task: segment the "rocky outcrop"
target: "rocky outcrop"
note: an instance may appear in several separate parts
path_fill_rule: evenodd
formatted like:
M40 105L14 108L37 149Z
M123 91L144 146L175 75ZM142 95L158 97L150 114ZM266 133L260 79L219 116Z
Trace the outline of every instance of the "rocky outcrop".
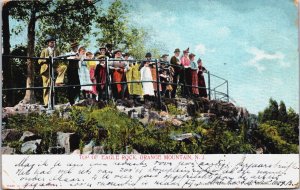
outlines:
M23 133L16 129L3 129L1 134L1 138L3 142L8 141L17 141L21 138L22 134Z
M22 137L18 140L20 141L27 142L25 141L30 141L38 139L40 139L42 138L29 131L24 131Z
M23 154L27 154L31 153L36 154L40 154L42 153L41 146L41 142L42 140L40 139L36 139L38 140L31 140L26 142L22 144L21 149L21 153Z
M8 146L4 147L1 147L1 154L14 154L15 153L15 149Z
M116 100L116 108L121 112L133 119L137 119L146 128L150 123L157 128L163 128L172 125L178 127L186 127L185 123L191 120L206 123L212 122L216 120L223 122L235 129L238 125L239 122L247 122L251 116L245 108L237 107L231 103L217 100L210 100L203 98L188 99L182 98L170 99L164 98L162 104L164 109L158 111L156 101L148 101L144 104L135 100ZM21 153L33 153L37 154L42 153L41 146L42 138L29 131L21 133L14 129L4 129L2 132L2 141L19 141L23 143L21 147ZM56 146L46 147L49 154L80 154L79 146L80 138L77 134L71 133L57 132ZM19 114L27 114L30 112L35 112L42 113L47 111L44 107L36 104L23 104L22 102L13 107L8 107L3 109L4 116L2 117L6 118L10 115ZM107 153L104 146L95 146L94 141L91 141L83 147L82 152L84 154L102 154ZM182 134L177 134L169 137L173 140L176 141L190 142L194 139L198 140L202 137L198 135L187 131ZM56 105L54 109L59 111L59 117L67 119L71 119L71 110L72 106L69 104L64 104L60 105ZM96 101L92 99L85 99L74 105L77 106L94 106L102 109L107 103L103 101ZM97 142L101 142L108 137L108 131L99 124L97 137ZM7 147L1 151L9 154L16 151ZM261 152L258 148L257 153Z
M65 152L65 148L60 146L56 146L52 147L49 147L48 152L50 154L64 154Z
M74 150L79 148L79 145L80 139L78 135L74 133L69 133L57 132L57 144L65 149L65 153L68 154L74 151Z
M9 117L7 116L18 114L27 114L31 112L36 112L40 113L46 110L43 105L35 104L29 104L23 103L22 101L13 107L6 107L2 109L2 118Z

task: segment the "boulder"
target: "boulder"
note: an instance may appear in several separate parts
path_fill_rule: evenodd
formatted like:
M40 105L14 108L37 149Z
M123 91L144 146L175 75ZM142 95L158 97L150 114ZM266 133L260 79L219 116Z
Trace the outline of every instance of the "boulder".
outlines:
M183 121L184 121L184 122L192 119L190 116L186 115L176 115L176 119Z
M193 137L193 134L191 133L187 133L183 134L173 135L171 137L172 140L181 141L185 139L188 139Z
M133 106L135 105L134 100L127 99L121 100L123 99L118 99L116 102L117 105L121 105L129 108L135 107Z
M69 154L70 153L76 149L80 148L79 147L79 145L80 139L78 135L74 133L69 133L57 132L57 141L58 145L65 148L65 153Z
M130 154L142 154L140 153L136 150L134 148Z
M9 141L16 141L20 139L22 135L22 132L19 131L15 129L3 129L1 135L2 142Z
M200 135L199 135L195 133L185 133L183 134L172 135L169 137L173 140L178 141L182 141L186 143L191 143L192 141L190 140L195 139L197 140L201 138Z
M15 149L7 146L5 147L1 147L1 154L10 154L10 155L15 153Z
M30 153L37 154L41 154L42 152L41 147L40 145L42 140L40 139L36 139L38 140L34 140L28 141L22 144L21 149L21 153L26 154Z
M166 121L155 121L154 125L156 125L154 126L158 128L162 128L166 127Z
M95 143L92 139L88 144L83 147L82 154L92 154L93 152L93 148L95 145Z
M25 141L30 141L34 140L41 139L40 137L29 131L24 131L22 137L18 140L20 141L27 142Z
M152 121L156 121L160 119L160 114L159 116L158 112L154 111L150 111L149 114L148 122Z
M93 149L93 154L105 154L104 146L94 146Z
M95 99L91 98L86 99L82 100L77 103L76 103L73 105L80 106L86 106L84 107L89 106L98 106L99 108L99 104Z
M160 114L161 119L165 121L169 119L170 117L168 113L164 111L161 111Z
M261 148L256 149L256 154L263 154L264 151L263 148L259 147Z
M16 114L14 107L5 107L4 109L3 107L2 114L2 118L5 118L10 116L11 115L12 115Z
M49 147L48 151L50 155L51 154L64 154L65 152L65 148L60 146L55 146L53 147Z
M71 154L72 155L76 155L80 154L80 150L78 149L74 150Z
M171 121L172 125L177 126L178 127L182 125L182 121L179 120L175 118L174 117Z

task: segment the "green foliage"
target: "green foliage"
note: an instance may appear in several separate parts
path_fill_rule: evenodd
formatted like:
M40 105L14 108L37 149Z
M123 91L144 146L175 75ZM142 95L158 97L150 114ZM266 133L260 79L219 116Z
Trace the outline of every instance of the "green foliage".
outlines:
M215 121L215 122L211 124L209 129L207 131L207 135L205 136L203 144L204 144L206 151L206 153L217 153L215 152L222 153L254 153L254 146L245 140L244 133L243 129L239 132L233 131L229 128L223 123L218 121Z
M98 37L97 41L99 46L102 46L108 43L112 44L114 49L120 49L123 51L129 52L131 55L137 59L143 59L147 51L148 52L152 52L153 58L159 58L161 49L154 41L149 42L151 38L150 32L147 31L143 28L139 28L133 25L129 22L127 17L128 11L128 5L123 1L119 0L115 0L102 15L97 18L97 22L96 26L100 31L101 36L97 33Z
M267 147L267 151L271 153L298 153L298 148L299 141L298 137L299 131L298 124L299 126L299 115L291 108L286 112L286 107L283 101L281 101L279 107L276 100L270 99L269 106L264 111L259 113L259 122L258 129L254 133L263 144Z
M180 115L184 114L184 111L178 108L173 104L168 104L167 107L169 114L174 115Z
M267 149L272 153L285 154L294 153L298 153L298 145L289 143L281 137L276 127L268 124L262 124L258 126L259 134L260 134L263 141L267 145Z
M283 122L287 122L288 118L286 107L283 101L280 101L279 110L278 109L279 113L279 117L278 119Z
M299 123L299 114L298 114L291 108L289 108L287 114L287 118L288 116L287 122L295 128L298 129Z
M270 97L269 104L269 105L264 111L259 113L259 117L258 118L260 122L264 122L270 120L277 120L279 119L279 115L278 104L276 101L271 98Z
M277 130L278 134L277 135L281 136L281 138L290 143L297 144L298 144L298 133L295 131L293 126L287 123L284 123L280 121L272 120L273 121L268 121L264 123L273 127Z

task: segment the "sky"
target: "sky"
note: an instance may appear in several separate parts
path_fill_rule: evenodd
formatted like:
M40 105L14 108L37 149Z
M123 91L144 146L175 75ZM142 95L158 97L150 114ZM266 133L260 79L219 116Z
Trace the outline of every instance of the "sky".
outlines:
M297 8L292 0L254 0L248 1L230 0L131 0L125 0L130 5L128 18L130 23L148 30L156 41L164 45L166 53L173 55L174 49L179 48L183 50L189 47L191 52L196 54L196 59L201 58L205 67L212 73L228 80L229 84L229 96L236 105L245 107L252 113L256 114L266 108L271 97L277 101L284 101L287 108L291 107L299 113L299 81L297 21ZM212 88L222 82L212 76L211 81ZM109 5L113 0L104 0L104 5ZM15 38L18 43L20 38L26 36L21 34ZM92 42L90 49L97 47ZM225 92L225 87L217 90Z
M196 53L196 59L201 58L206 68L212 73L222 77L229 81L229 95L237 105L245 107L252 113L257 114L258 111L263 111L268 104L271 97L277 101L284 101L287 107L291 107L298 112L299 108L298 99L299 95L299 81L297 21L297 8L292 0L253 0L249 1L231 0L191 0L187 1L183 0L142 0L138 1L134 0L127 1L131 5L130 16L131 22L143 27L152 29L156 39L162 42L166 45L168 52L163 52L172 55L175 48L179 48L183 50L189 47L191 52ZM212 86L220 83L214 78L212 78Z

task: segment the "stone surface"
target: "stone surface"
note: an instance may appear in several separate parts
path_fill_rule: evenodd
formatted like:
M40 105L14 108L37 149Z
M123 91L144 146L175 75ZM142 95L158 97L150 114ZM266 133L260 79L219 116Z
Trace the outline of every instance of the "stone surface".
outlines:
M184 122L192 119L190 116L186 115L176 115L176 119L183 121L184 121Z
M49 147L48 151L50 155L51 154L64 154L65 152L65 148L60 146L55 146L53 147Z
M82 154L92 154L93 152L93 148L95 145L95 143L92 139L88 144L83 147Z
M41 147L40 145L42 140L40 139L36 139L38 140L34 140L28 141L22 144L21 149L21 153L25 154L30 153L37 154L41 154L42 152Z
M102 146L94 146L93 149L93 154L105 154L104 147Z
M200 135L199 135L195 133L186 133L182 134L172 135L169 137L173 140L178 141L182 141L186 143L191 143L191 139L199 139L201 138Z
M137 150L133 149L131 153L132 154L142 154L137 151Z
M79 148L79 142L80 140L78 135L74 133L69 133L57 132L57 141L58 145L65 148L65 153L68 154L74 151L74 150Z
M71 154L73 155L77 155L80 154L80 150L78 149L74 150Z
M174 117L171 121L172 125L177 126L178 127L182 125L182 121L179 120L175 118Z
M160 115L155 111L149 111L149 115L148 122L153 121L159 120L160 119Z
M30 141L38 139L40 139L40 137L29 131L24 131L22 137L18 140L20 141L27 142L25 141Z
M16 149L7 146L5 147L1 147L1 154L14 154L15 150Z
M7 141L16 141L20 139L22 135L22 132L19 131L15 129L3 129L1 135L2 142Z

